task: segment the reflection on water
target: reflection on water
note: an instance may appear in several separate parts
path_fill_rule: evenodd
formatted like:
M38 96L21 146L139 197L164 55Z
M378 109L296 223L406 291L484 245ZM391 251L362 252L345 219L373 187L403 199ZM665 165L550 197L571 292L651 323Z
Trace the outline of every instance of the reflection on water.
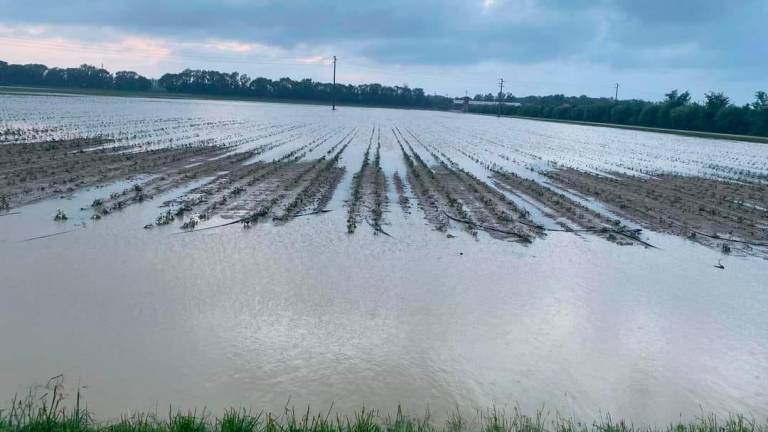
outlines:
M414 412L429 407L437 419L458 405L465 410L517 403L528 413L542 406L589 420L608 410L616 417L662 423L707 411L768 415L768 289L768 265L762 259L726 257L724 270L714 269L720 254L678 238L650 232L650 240L659 250L617 246L594 237L555 232L527 247L453 230L454 239L431 229L416 206L404 216L391 189L386 231L393 236L374 235L366 224L347 236L345 204L352 174L359 169L365 147L356 144L342 156L347 173L329 205L332 213L298 218L280 227L262 223L246 231L237 226L181 234L178 225L141 230L161 212L160 203L184 191L180 190L94 221L80 208L131 184L121 183L23 207L19 214L0 217L0 392L5 397L62 372L71 384L85 384L89 407L106 418L135 409L152 410L163 406L223 408L231 405L280 410L287 403L348 411L364 406L393 410L399 402ZM291 119L335 129L391 122L424 128L415 131L459 161L463 151L518 169L555 160L594 171L625 167L627 145L637 145L631 168L641 170L656 162L671 170L699 173L717 153L737 168L762 160L766 147L734 143L726 153L721 142L620 131L521 121L500 129L494 119L450 114L345 108L335 113L319 107L188 101L149 101L83 97L72 109L79 132L96 134L113 127L106 119L124 118L136 123L159 117L245 119L252 130ZM65 103L55 98L18 98L7 112L22 118L38 115L38 124L58 123ZM382 141L382 166L388 177L406 169L391 137ZM67 212L67 222L52 221L57 208ZM472 138L486 130L493 141ZM133 141L129 123L121 133ZM30 241L25 239L65 232L61 235ZM672 141L678 156L667 151Z

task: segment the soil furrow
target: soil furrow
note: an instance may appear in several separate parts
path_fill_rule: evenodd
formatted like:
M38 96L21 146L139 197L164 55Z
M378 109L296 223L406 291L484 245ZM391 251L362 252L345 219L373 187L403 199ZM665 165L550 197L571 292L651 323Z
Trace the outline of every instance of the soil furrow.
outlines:
M747 254L755 253L753 247L748 244L727 241L728 238L761 245L768 242L768 185L757 183L743 183L676 175L660 175L653 177L638 177L612 172L610 177L569 169L563 169L546 174L554 181L578 192L604 203L617 213L635 221L651 229L685 237L729 253L733 247Z

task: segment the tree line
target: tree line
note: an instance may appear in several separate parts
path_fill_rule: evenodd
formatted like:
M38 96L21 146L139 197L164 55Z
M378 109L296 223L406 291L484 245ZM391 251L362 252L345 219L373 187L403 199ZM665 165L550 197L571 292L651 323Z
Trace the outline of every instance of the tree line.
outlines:
M661 102L651 102L637 99L616 101L610 98L570 97L562 95L516 97L510 94L500 94L504 101L520 104L502 106L502 114L565 120L569 120L747 135L768 136L768 94L762 90L756 93L754 102L742 105L733 104L727 96L720 92L705 93L703 102L692 101L690 92L674 90L666 94ZM283 78L276 80L261 77L252 79L246 74L187 69L179 73L166 73L158 80L156 89L173 93L231 96L247 98L275 98L284 100L331 101L334 94L333 85L308 79L298 80ZM50 68L41 64L11 64L0 60L0 85L13 85L145 91L153 88L151 80L133 71L119 71L113 74L105 69L85 64L75 68ZM425 94L423 89L404 86L389 86L374 84L336 84L335 99L341 103L440 109L449 109L454 105L451 97ZM491 105L470 105L471 112L498 113L498 107ZM474 96L475 100L498 101L498 97L490 94Z
M216 71L187 69L179 73L167 73L160 78L159 84L169 92L224 95L263 98L275 98L289 100L331 101L334 95L333 84L315 81L309 79L295 80L286 77L275 80L261 77L252 79L246 74L239 74L238 72L226 73ZM452 99L444 96L428 95L420 88L411 88L406 85L400 86L386 86L378 83L354 85L337 83L335 87L335 96L337 101L343 103L446 109L452 107Z
M76 68L50 68L41 64L10 64L0 60L0 85L12 85L101 89L144 91L151 89L151 80L135 72L129 71L118 71L114 75L107 70L90 65L84 64Z
M331 102L334 90L332 84L305 79L297 81L290 78L275 80L261 77L252 79L247 75L236 72L228 73L209 70L195 70L187 69L179 73L166 73L158 81L158 90L173 93L230 96L249 98L275 98L289 100L324 101ZM151 80L132 71L120 71L113 74L105 69L85 64L77 68L50 68L41 64L10 64L0 60L0 85L11 85L147 91L152 88ZM425 94L423 89L404 86L388 86L375 83L357 85L337 84L335 90L336 100L341 103L444 109L449 109L453 102L451 98Z
M763 91L756 92L754 101L748 104L740 105L733 104L728 96L721 92L713 92L705 93L702 103L692 101L690 91L681 92L673 90L664 95L664 99L659 102L651 102L637 99L616 101L610 98L568 97L561 95L516 97L510 94L502 95L504 101L519 103L520 105L502 105L502 114L553 119L581 121L651 127L745 135L768 136L768 94ZM492 105L470 105L470 111L497 114L499 107ZM474 100L499 101L491 94L474 96Z

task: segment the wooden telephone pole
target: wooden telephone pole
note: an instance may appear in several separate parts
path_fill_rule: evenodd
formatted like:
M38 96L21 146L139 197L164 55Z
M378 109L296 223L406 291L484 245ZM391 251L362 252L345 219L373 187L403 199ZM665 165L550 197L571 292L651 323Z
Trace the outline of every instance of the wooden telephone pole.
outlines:
M503 101L502 103L503 93L503 88L504 80L503 78L499 78L499 89L500 87L498 99L499 100L498 111L498 117L501 117L502 113L502 107Z
M334 54L333 59L333 77L332 98L332 110L335 110L336 96L336 68L337 58Z

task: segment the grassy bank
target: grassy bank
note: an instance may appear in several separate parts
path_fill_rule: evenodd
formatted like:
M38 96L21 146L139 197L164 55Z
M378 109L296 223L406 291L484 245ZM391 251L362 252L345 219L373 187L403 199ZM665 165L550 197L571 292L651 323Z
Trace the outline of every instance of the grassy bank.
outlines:
M330 107L331 103L327 101L296 99L266 98L184 93L171 93L163 91L131 91L103 89L44 87L0 86L0 96L5 95L47 95L51 94L67 96L100 96L169 99L227 101L273 103L326 106ZM435 108L391 105L357 104L345 102L337 102L336 107L382 108L435 111Z
M16 421L7 416L0 420L0 431L39 432L197 432L460 432L464 431L497 432L761 432L767 431L765 423L760 424L741 416L731 416L725 419L709 416L689 421L679 421L662 427L640 426L607 417L590 425L562 418L548 419L543 416L526 416L518 412L506 413L496 409L486 410L472 420L457 416L453 417L442 425L435 425L428 416L407 416L400 411L390 416L379 416L375 410L363 410L351 416L342 416L325 413L298 412L289 409L280 414L262 413L255 414L242 410L230 409L220 417L213 417L201 412L175 412L162 417L152 414L138 413L109 422L100 423L94 422L87 412L54 415L40 414L33 419Z
M136 413L109 421L96 421L93 413L87 409L78 392L71 407L65 407L61 381L54 381L23 398L14 398L7 407L0 409L0 431L7 432L246 432L456 432L470 431L491 432L761 432L768 432L768 420L757 421L737 414L722 419L710 414L693 419L684 419L665 425L638 425L614 419L607 415L592 423L583 423L557 415L549 415L541 411L531 416L523 414L517 409L507 411L496 408L490 408L467 417L458 412L452 413L444 423L433 422L428 413L419 416L405 415L400 406L394 415L381 415L378 411L365 408L351 415L341 415L330 412L313 412L309 409L300 411L288 408L279 413L261 412L233 409L226 410L221 416L214 416L206 411L175 411L171 409L166 413Z
M743 141L768 144L768 138L748 135L738 135L709 132L685 130L660 128L609 123L588 122L584 121L566 120L537 117L533 117L514 115L503 115L504 118L513 118L554 123L560 123L587 126L603 127L669 134L702 138L739 141ZM487 113L470 112L473 114L496 117L498 115Z

